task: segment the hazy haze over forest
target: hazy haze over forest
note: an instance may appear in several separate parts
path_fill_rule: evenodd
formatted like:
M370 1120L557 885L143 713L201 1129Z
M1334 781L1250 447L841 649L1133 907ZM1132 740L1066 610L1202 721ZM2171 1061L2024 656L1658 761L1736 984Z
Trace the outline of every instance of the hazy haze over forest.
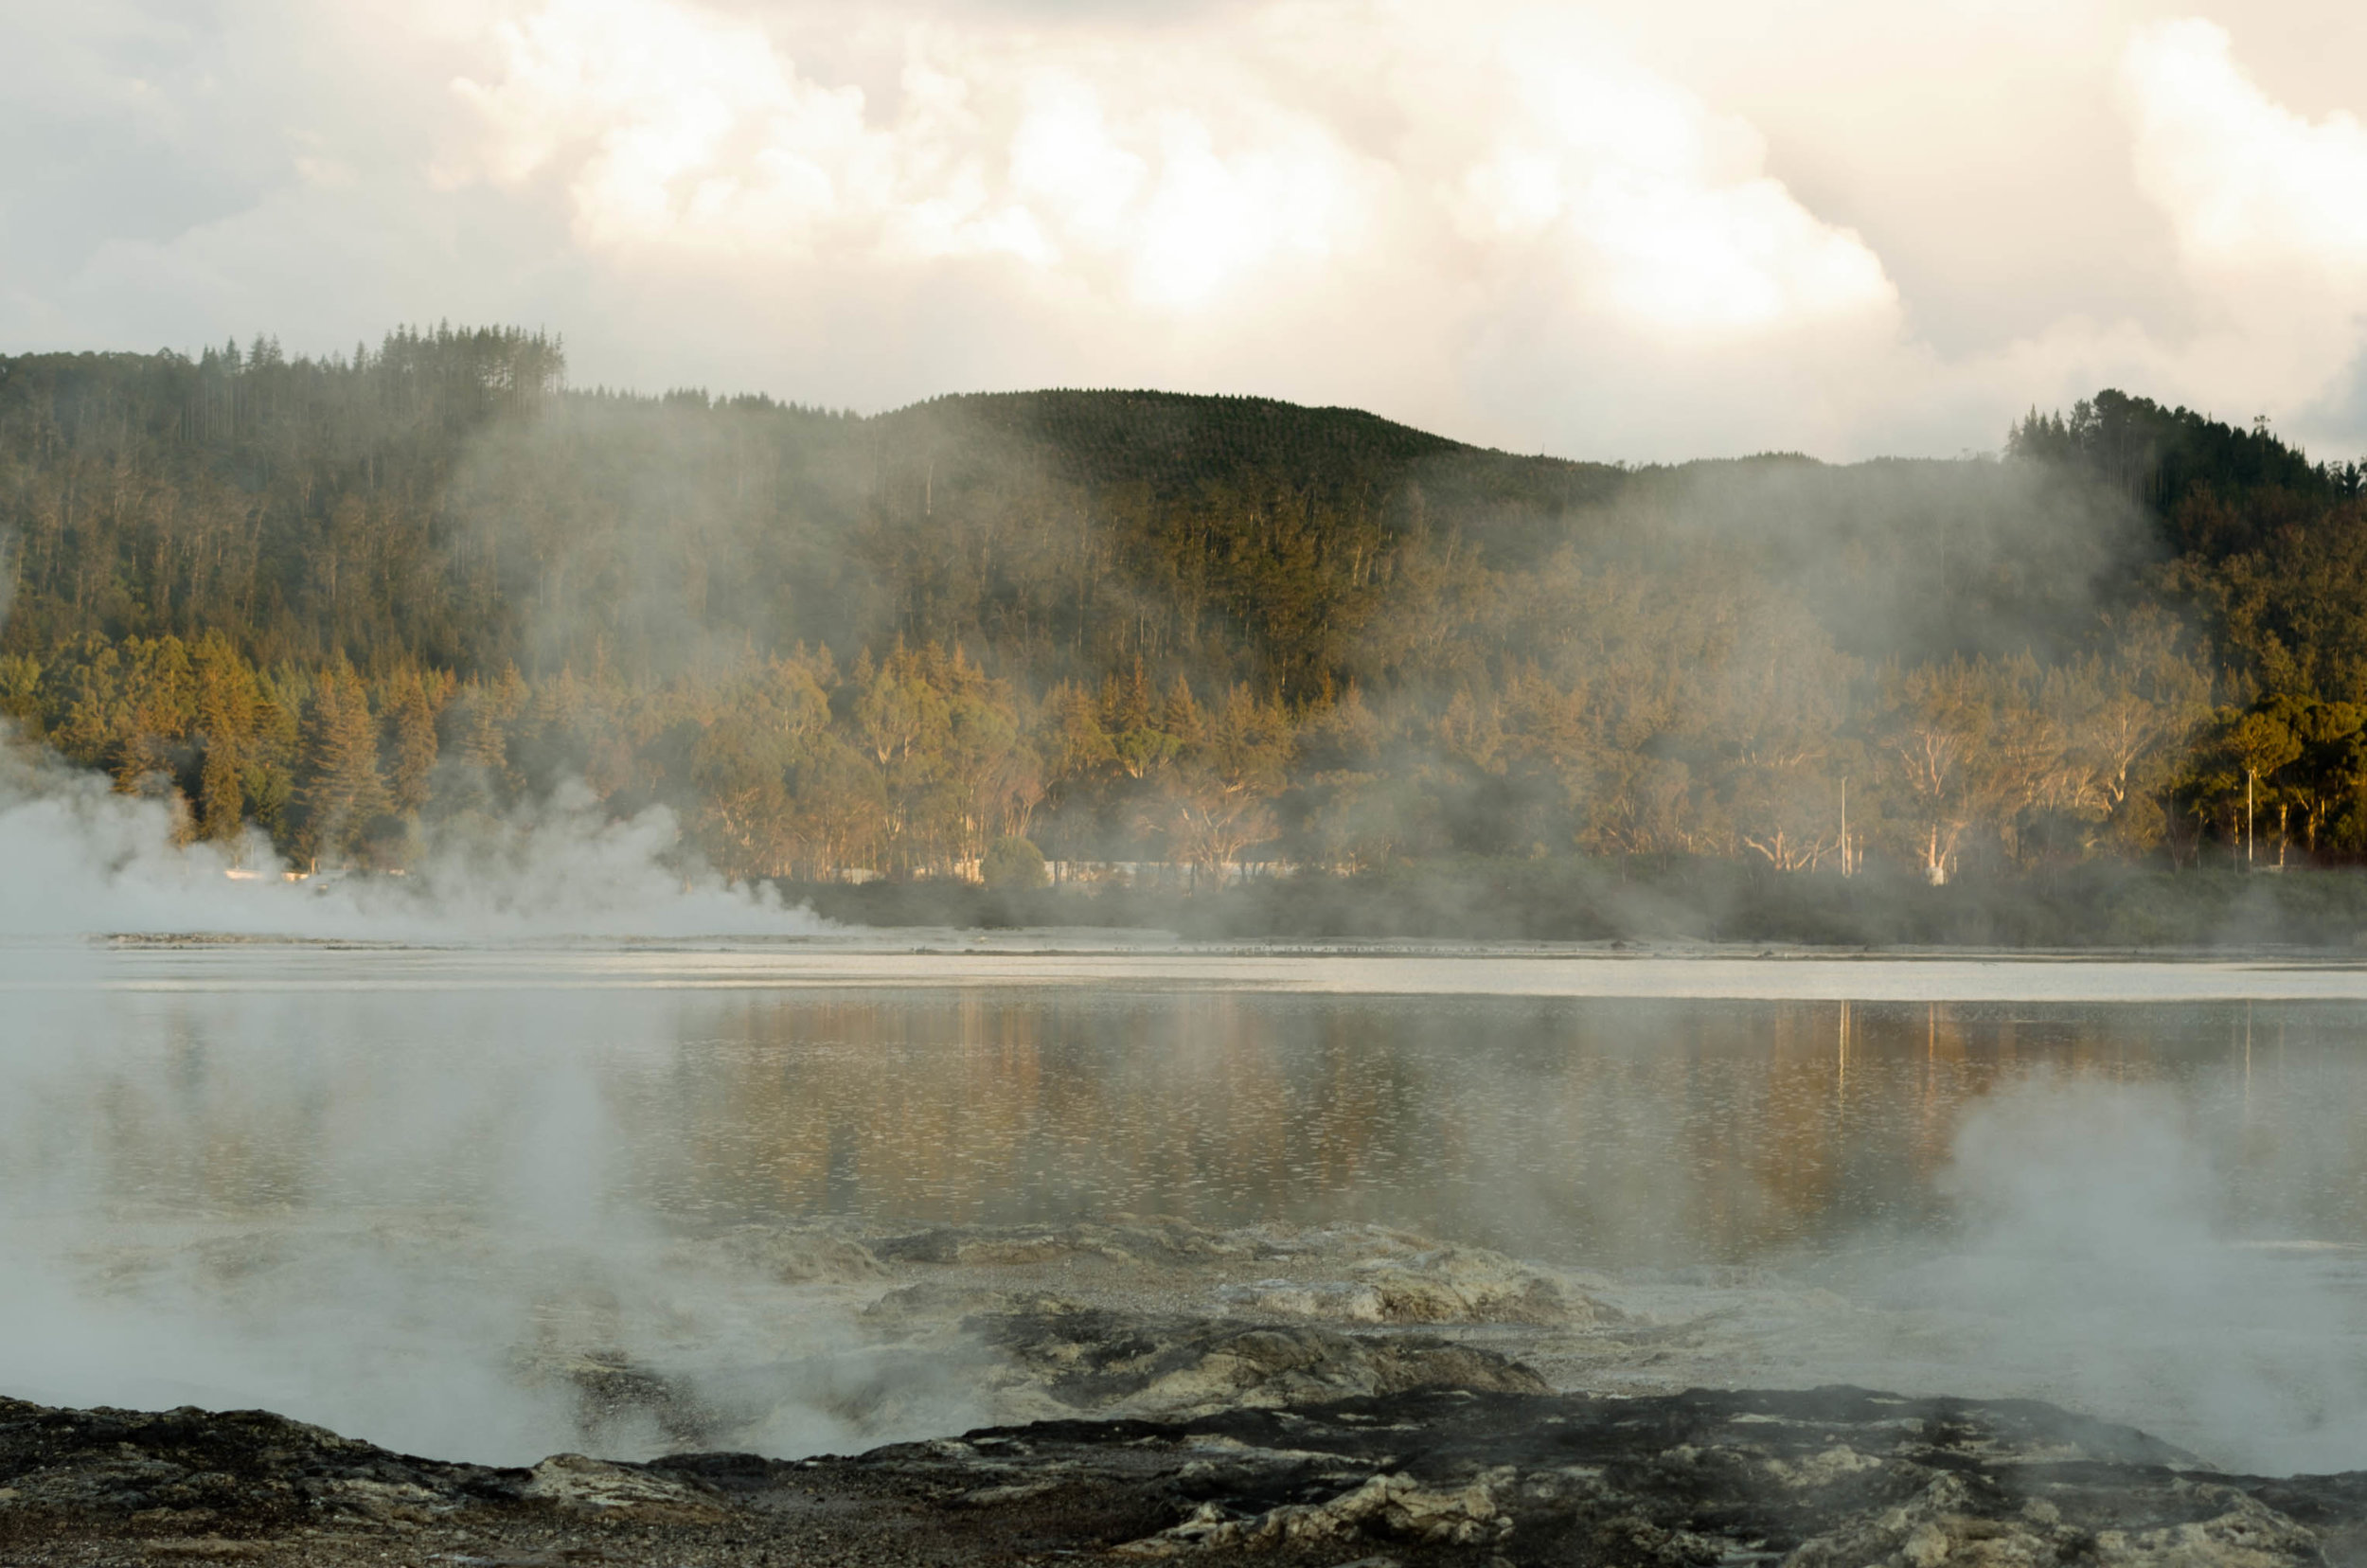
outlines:
M2367 147L2357 74L2367 19L2333 0L1890 6L1833 0L1781 10L1714 0L1658 7L1193 3L696 4L691 0L187 5L100 0L12 15L0 59L0 125L27 156L0 173L0 343L11 348L180 348L275 330L292 352L343 352L398 320L516 320L563 332L577 384L692 385L878 410L950 390L1121 383L1350 404L1483 444L1593 458L1651 459L1791 448L1833 458L1996 449L2011 416L2119 384L2245 424L2260 414L2320 459L2367 449Z

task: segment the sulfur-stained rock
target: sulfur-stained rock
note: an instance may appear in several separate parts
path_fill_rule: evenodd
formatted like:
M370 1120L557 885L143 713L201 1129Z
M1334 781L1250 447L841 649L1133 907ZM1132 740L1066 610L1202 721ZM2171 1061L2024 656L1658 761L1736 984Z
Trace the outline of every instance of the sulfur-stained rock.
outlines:
M1110 1221L1052 1227L939 1227L874 1243L878 1257L893 1262L944 1265L1006 1266L1040 1264L1073 1257L1167 1266L1253 1256L1260 1238L1254 1232L1214 1230L1174 1219L1137 1220L1113 1216Z
M1437 1247L1369 1259L1356 1264L1346 1279L1304 1281L1277 1278L1223 1287L1218 1294L1232 1310L1247 1314L1278 1314L1333 1321L1379 1324L1511 1323L1575 1327L1618 1321L1621 1314L1541 1273L1499 1255L1476 1249Z
M578 1454L557 1454L531 1468L517 1493L523 1498L561 1506L640 1520L681 1523L713 1522L723 1516L721 1505L699 1488L637 1467L608 1463Z
M1226 1409L1287 1406L1427 1387L1454 1386L1504 1392L1544 1393L1547 1385L1531 1370L1494 1351L1429 1337L1396 1335L1358 1336L1317 1325L1245 1326L1225 1320L1136 1318L1092 1308L1012 1312L982 1316L970 1326L987 1342L1045 1378L1052 1398L1077 1410L1171 1416Z
M1368 1534L1405 1538L1429 1544L1465 1546L1502 1541L1513 1530L1513 1518L1497 1494L1518 1481L1518 1471L1508 1465L1485 1471L1459 1487L1430 1487L1403 1474L1375 1474L1351 1490L1323 1503L1284 1505L1245 1519L1229 1518L1219 1504L1203 1504L1181 1523L1155 1536L1118 1546L1119 1556L1173 1557L1188 1551L1228 1549L1256 1551L1354 1539Z
M779 1282L862 1285L887 1278L888 1271L863 1239L824 1226L744 1225L728 1229L693 1248L686 1244L680 1248L693 1261L718 1260L739 1268L758 1272Z

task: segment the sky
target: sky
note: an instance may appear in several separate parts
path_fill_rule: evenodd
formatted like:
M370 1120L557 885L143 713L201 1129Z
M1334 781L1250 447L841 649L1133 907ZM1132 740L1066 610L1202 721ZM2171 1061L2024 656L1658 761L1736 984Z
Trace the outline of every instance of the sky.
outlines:
M177 349L271 332L292 352L347 352L400 323L516 323L562 334L574 384L744 391L871 412L945 392L1062 385L1151 386L1342 403L1513 451L1636 461L1793 449L1834 459L1996 450L2013 418L2111 385L2277 430L2323 459L2367 454L2367 9L2342 0L1658 0L1653 5L1361 0L0 0L0 349Z

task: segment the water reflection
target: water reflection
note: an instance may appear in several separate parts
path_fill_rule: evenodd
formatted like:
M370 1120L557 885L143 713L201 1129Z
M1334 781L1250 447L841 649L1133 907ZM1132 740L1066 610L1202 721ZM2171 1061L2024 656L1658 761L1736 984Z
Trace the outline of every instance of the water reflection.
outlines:
M1372 1220L1547 1258L1603 1266L1759 1259L1949 1221L1942 1176L1966 1109L2006 1085L2047 1079L2161 1085L2174 1097L2234 1231L2262 1238L2367 1241L2367 1007L2346 1003L2038 1005L1433 998L1000 989L970 991L60 991L24 994L0 1048L0 1190L14 1216L147 1218L445 1210L567 1232L617 1223L671 1231L829 1214L892 1223L1038 1221L1119 1211L1212 1221Z
M683 1010L664 1066L619 1073L611 1085L642 1202L662 1212L742 1218L850 1212L877 1221L1023 1222L1123 1210L1209 1221L1369 1220L1596 1265L1755 1258L1878 1229L1930 1225L1948 1212L1938 1182L1966 1106L2003 1085L2041 1078L2166 1084L2183 1106L2198 1147L2224 1165L2229 1215L2259 1234L2361 1239L2367 1064L2356 1048L2367 1009L2309 1006L2026 1007L1474 999L1442 1002L1194 994L1134 998L1059 994L749 1000Z

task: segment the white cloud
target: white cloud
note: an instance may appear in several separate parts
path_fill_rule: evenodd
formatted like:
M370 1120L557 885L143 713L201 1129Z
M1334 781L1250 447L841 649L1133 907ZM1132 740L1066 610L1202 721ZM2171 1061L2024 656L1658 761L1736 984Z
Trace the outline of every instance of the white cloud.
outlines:
M1854 235L1821 221L1765 171L1765 144L1747 124L1717 114L1686 92L1541 19L1524 18L1506 29L1500 51L1502 78L1512 93L1497 99L1495 148L1462 179L1465 227L1553 236L1586 276L1582 286L1613 312L1646 325L1681 331L1761 329L1834 315L1888 311L1895 297L1878 258Z
M1014 49L992 29L938 23L908 34L897 108L878 111L856 85L813 80L758 23L667 0L548 0L531 17L497 28L499 73L458 87L486 128L476 169L507 186L565 167L577 236L594 248L689 245L893 265L1004 254L1157 310L1208 309L1247 288L1306 287L1325 261L1429 272L1442 300L1468 263L1433 237L1515 238L1572 302L1624 321L1693 332L1757 330L1893 304L1879 261L1854 237L1821 223L1764 170L1764 149L1753 134L1539 8L1437 25L1397 6L1351 0L1273 7L1255 23L1166 39L1157 52L1059 38ZM1339 80L1327 59L1348 39L1378 57L1375 85ZM1479 140L1418 129L1374 146L1363 122L1486 126Z
M2296 264L2319 273L2346 292L2367 300L2367 126L2340 109L2314 124L2272 100L2235 64L2228 31L2207 20L2190 19L2150 25L2136 31L2124 56L2123 74L2134 128L2137 176L2143 188L2170 217L2184 252L2198 264L2214 269L2286 268Z
M661 0L554 0L526 19L495 26L502 75L489 87L463 77L454 91L483 117L485 134L475 150L478 169L502 184L517 185L567 159L577 237L603 249L642 241L704 243L803 253L832 224L876 218L894 151L885 138L866 126L863 94L854 87L828 88L802 80L757 26Z
M1111 131L1100 96L1092 83L1063 71L1040 72L1023 89L1024 112L1010 140L1010 176L1015 192L1023 201L1047 212L1068 233L1090 246L1114 246L1120 241L1125 221L1148 177L1148 161L1121 145Z
M2169 223L2196 304L2197 330L2173 343L2160 383L2238 420L2256 410L2278 409L2299 417L2279 422L2285 434L2332 456L2356 452L2367 406L2341 407L2343 386L2367 355L2367 126L2339 108L2314 122L2275 100L2239 65L2229 31L2206 20L2186 17L2135 28L2121 57L2120 78L2138 186Z

